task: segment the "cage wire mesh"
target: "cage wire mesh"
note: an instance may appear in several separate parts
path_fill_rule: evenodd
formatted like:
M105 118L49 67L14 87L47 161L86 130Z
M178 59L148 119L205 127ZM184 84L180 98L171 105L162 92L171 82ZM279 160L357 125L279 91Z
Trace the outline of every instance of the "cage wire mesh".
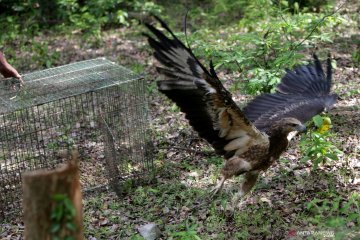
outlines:
M77 148L81 155L80 169L81 173L80 180L85 193L93 190L111 185L118 194L123 193L123 183L134 178L140 180L151 175L153 167L151 142L147 131L148 127L147 108L145 93L145 82L142 76L133 73L127 69L103 58L75 63L32 73L23 76L25 84L23 88L17 91L10 91L4 81L0 91L0 217L13 216L20 212L22 195L21 190L21 176L24 171L39 169L52 169L69 158L70 153L73 148Z

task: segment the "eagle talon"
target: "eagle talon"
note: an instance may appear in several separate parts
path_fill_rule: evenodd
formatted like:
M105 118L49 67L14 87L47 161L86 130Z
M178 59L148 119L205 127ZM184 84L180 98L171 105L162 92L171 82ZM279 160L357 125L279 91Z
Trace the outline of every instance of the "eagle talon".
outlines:
M240 200L244 199L244 197L248 194L244 193L241 189L239 193L238 191L236 194L235 193L231 201L233 205L234 204L239 203Z
M223 175L220 180L216 186L210 191L211 195L211 197L214 197L217 193L221 191L224 183L226 179Z
M229 208L230 209L234 211L238 206L240 208L244 203L245 202L245 198L246 194L242 194L241 192L239 193L237 193L232 197Z
M215 197L217 194L221 189L220 189L216 187L215 187L211 189L210 194L211 198Z

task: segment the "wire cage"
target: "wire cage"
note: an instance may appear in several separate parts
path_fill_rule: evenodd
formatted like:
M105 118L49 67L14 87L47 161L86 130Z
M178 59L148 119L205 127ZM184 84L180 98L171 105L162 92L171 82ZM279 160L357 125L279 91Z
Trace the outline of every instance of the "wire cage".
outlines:
M24 75L24 87L16 91L7 89L10 85L3 81L3 85L0 90L0 217L13 216L20 212L22 195L21 186L21 176L24 171L39 169L52 169L67 160L73 148L77 148L81 156L80 166L82 187L85 193L97 189L103 189L110 185L117 193L121 195L123 183L130 179L139 179L151 176L153 167L151 142L147 131L148 127L147 107L144 78L132 72L125 68L103 58L98 58L36 72Z

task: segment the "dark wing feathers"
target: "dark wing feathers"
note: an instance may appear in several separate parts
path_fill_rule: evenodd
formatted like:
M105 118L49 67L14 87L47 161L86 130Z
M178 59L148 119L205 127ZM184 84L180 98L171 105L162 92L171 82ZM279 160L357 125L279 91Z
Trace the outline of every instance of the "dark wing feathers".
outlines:
M296 67L293 71L287 70L285 75L282 79L280 84L277 87L277 91L282 93L291 94L313 95L322 96L326 94L329 94L331 86L331 66L330 59L328 59L327 70L327 76L326 78L320 62L316 55L314 55L314 64L305 66Z
M320 62L316 55L314 55L314 64L305 66L296 67L293 71L287 70L285 75L277 87L277 93L265 94L257 97L250 102L243 110L248 118L252 121L259 130L266 131L273 122L285 117L292 117L296 118L303 123L309 120L315 115L320 113L326 109L330 109L336 102L337 98L337 94L330 94L331 84L331 63L329 57L327 61L327 74L325 75Z
M320 113L324 110L324 105L333 105L337 99L332 96L326 96L322 97L316 98L311 98L295 97L288 99L282 103L276 103L272 102L273 99L268 100L266 104L264 103L261 109L256 109L259 111L254 113L249 113L248 117L253 120L254 125L260 130L265 132L269 129L273 122L282 119L280 118L290 117L298 119L300 122L304 123L310 119L314 116ZM276 95L269 95L272 97L279 97ZM264 106L268 106L267 110Z
M265 113L269 111L277 106L282 105L288 100L284 94L263 94L263 95L256 97L253 101L249 102L245 108L243 109L247 117L253 122L254 122Z
M163 91L166 95L166 96L177 104L182 112L186 113L185 117L189 120L189 124L199 133L199 136L205 139L210 143L219 142L218 131L212 130L213 128L213 124L210 116L205 107L200 107L204 105L203 101L202 96L197 89L185 89L175 90L175 89L167 92ZM220 154L224 154L222 147L221 145L214 149ZM166 80L169 81L175 82L170 80Z
M330 55L329 56L327 59L327 93L329 93L331 89L332 81L332 69ZM316 56L315 54L314 56Z
M167 78L157 82L159 91L163 93L178 105L181 111L185 113L185 117L189 120L190 125L205 139L214 147L217 153L224 155L229 158L236 153L243 152L253 144L268 144L268 139L255 128L236 104L231 97L231 95L223 86L216 74L212 63L210 63L210 72L205 68L194 55L191 50L184 45L172 32L165 23L158 19L161 25L171 36L170 39L162 32L151 25L145 24L154 35L156 39L151 36L147 35L149 43L155 51L154 55L157 60L164 66L156 69Z
M207 70L198 60L193 54L175 35L170 29L161 19L156 16L154 16L164 29L172 36L171 40L167 37L160 31L153 26L149 24L145 24L148 29L156 36L159 41L157 41L149 35L145 34L148 38L149 43L152 48L156 50L154 56L167 67L173 67L177 66L177 70L181 71L186 70L187 73L192 74L197 77L200 77L202 72L206 74L210 75ZM194 63L187 64L186 65L187 61L194 61ZM192 71L191 73L187 71L190 66ZM182 69L180 68L185 66L188 68Z

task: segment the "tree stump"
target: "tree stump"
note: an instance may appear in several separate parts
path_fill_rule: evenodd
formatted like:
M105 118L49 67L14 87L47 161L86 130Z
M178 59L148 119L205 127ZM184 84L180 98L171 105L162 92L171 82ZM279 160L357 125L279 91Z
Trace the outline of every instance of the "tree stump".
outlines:
M23 175L23 203L25 231L24 236L26 240L36 240L65 239L65 237L78 240L83 239L82 216L82 199L79 178L79 170L78 165L74 159L72 161L54 170L39 170L28 172Z

